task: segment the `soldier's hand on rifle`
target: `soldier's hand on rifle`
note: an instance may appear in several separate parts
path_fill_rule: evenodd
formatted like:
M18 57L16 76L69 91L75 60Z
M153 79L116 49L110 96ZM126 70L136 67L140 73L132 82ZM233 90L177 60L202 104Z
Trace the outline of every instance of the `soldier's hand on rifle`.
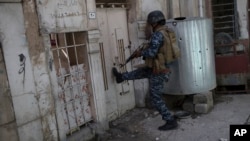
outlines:
M135 51L134 57L136 58L141 57L141 50L136 50L138 51Z

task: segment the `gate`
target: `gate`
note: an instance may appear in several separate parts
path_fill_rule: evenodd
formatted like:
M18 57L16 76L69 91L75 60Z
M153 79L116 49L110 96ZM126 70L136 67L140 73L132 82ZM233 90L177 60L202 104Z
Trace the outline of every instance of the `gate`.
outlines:
M60 103L60 113L63 118L64 122L68 129L68 135L75 131L80 130L80 128L88 123L93 120L92 97L92 89L91 84L89 67L88 60L86 32L73 32L71 33L64 33L50 34L51 42L51 50L53 54L55 68L57 78L58 90L58 96Z

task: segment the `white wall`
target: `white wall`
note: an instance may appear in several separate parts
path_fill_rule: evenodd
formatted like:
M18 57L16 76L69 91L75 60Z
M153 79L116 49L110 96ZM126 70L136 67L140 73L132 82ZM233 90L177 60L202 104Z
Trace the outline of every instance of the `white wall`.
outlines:
M43 137L41 121L38 104L38 100L36 96L36 92L32 68L29 53L28 46L25 34L22 6L21 3L14 3L12 4L0 4L0 19L5 19L0 21L0 25L1 41L3 46L3 50L6 63L6 67L8 75L11 93L13 100L13 105L15 113L19 137L20 141L34 140L35 141L42 141ZM20 66L19 54L23 54L27 58L24 62L26 66ZM18 73L21 68L24 67L25 71Z
M0 114L0 140L4 140L8 139L10 141L14 141L18 140L18 138L16 126L15 117L12 99L11 94L9 88L9 83L6 70L4 57L3 55L1 41L0 39L0 82ZM0 38L1 38L1 32L0 34Z
M92 0L87 0L83 1L77 0L55 0L51 1L43 0L37 0L37 5L41 31L42 33L61 32L85 31L86 30L97 29L97 26L95 2Z
M167 15L167 3L166 5L167 1L165 0L138 0L137 11L138 11L137 15L137 19L140 20L146 20L147 18L148 13L154 10L159 10L163 11L164 15Z

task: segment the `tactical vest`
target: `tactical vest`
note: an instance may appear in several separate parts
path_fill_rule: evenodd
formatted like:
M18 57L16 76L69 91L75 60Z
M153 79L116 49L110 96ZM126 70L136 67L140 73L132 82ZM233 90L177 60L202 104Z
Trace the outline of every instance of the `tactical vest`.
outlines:
M163 72L169 69L167 67L166 69L166 64L167 64L177 59L180 55L179 49L177 45L176 40L175 33L166 28L167 27L162 26L162 27L157 28L155 32L160 32L163 34L164 38L163 46L159 48L158 52L155 58L146 58L145 61L146 65L151 68L153 68L153 71L157 73Z

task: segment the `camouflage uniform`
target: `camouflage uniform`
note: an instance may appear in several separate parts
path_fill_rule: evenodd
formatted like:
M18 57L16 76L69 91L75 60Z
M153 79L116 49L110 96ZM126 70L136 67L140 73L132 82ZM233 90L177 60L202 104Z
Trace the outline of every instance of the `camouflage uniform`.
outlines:
M162 119L168 121L173 120L173 117L166 106L166 105L163 99L162 98L161 99L164 82L165 81L167 82L169 78L170 74L170 72L166 73L153 73L153 69L148 67L142 67L144 68L139 68L136 70L129 72L122 73L122 79L125 80L132 80L136 79L149 78L150 88L150 98L153 105L159 112L162 116ZM154 58L158 52L159 48L162 47L164 39L164 38L161 32L154 32L151 38L151 40L149 44L149 48L146 49L141 52L141 55L146 58Z

